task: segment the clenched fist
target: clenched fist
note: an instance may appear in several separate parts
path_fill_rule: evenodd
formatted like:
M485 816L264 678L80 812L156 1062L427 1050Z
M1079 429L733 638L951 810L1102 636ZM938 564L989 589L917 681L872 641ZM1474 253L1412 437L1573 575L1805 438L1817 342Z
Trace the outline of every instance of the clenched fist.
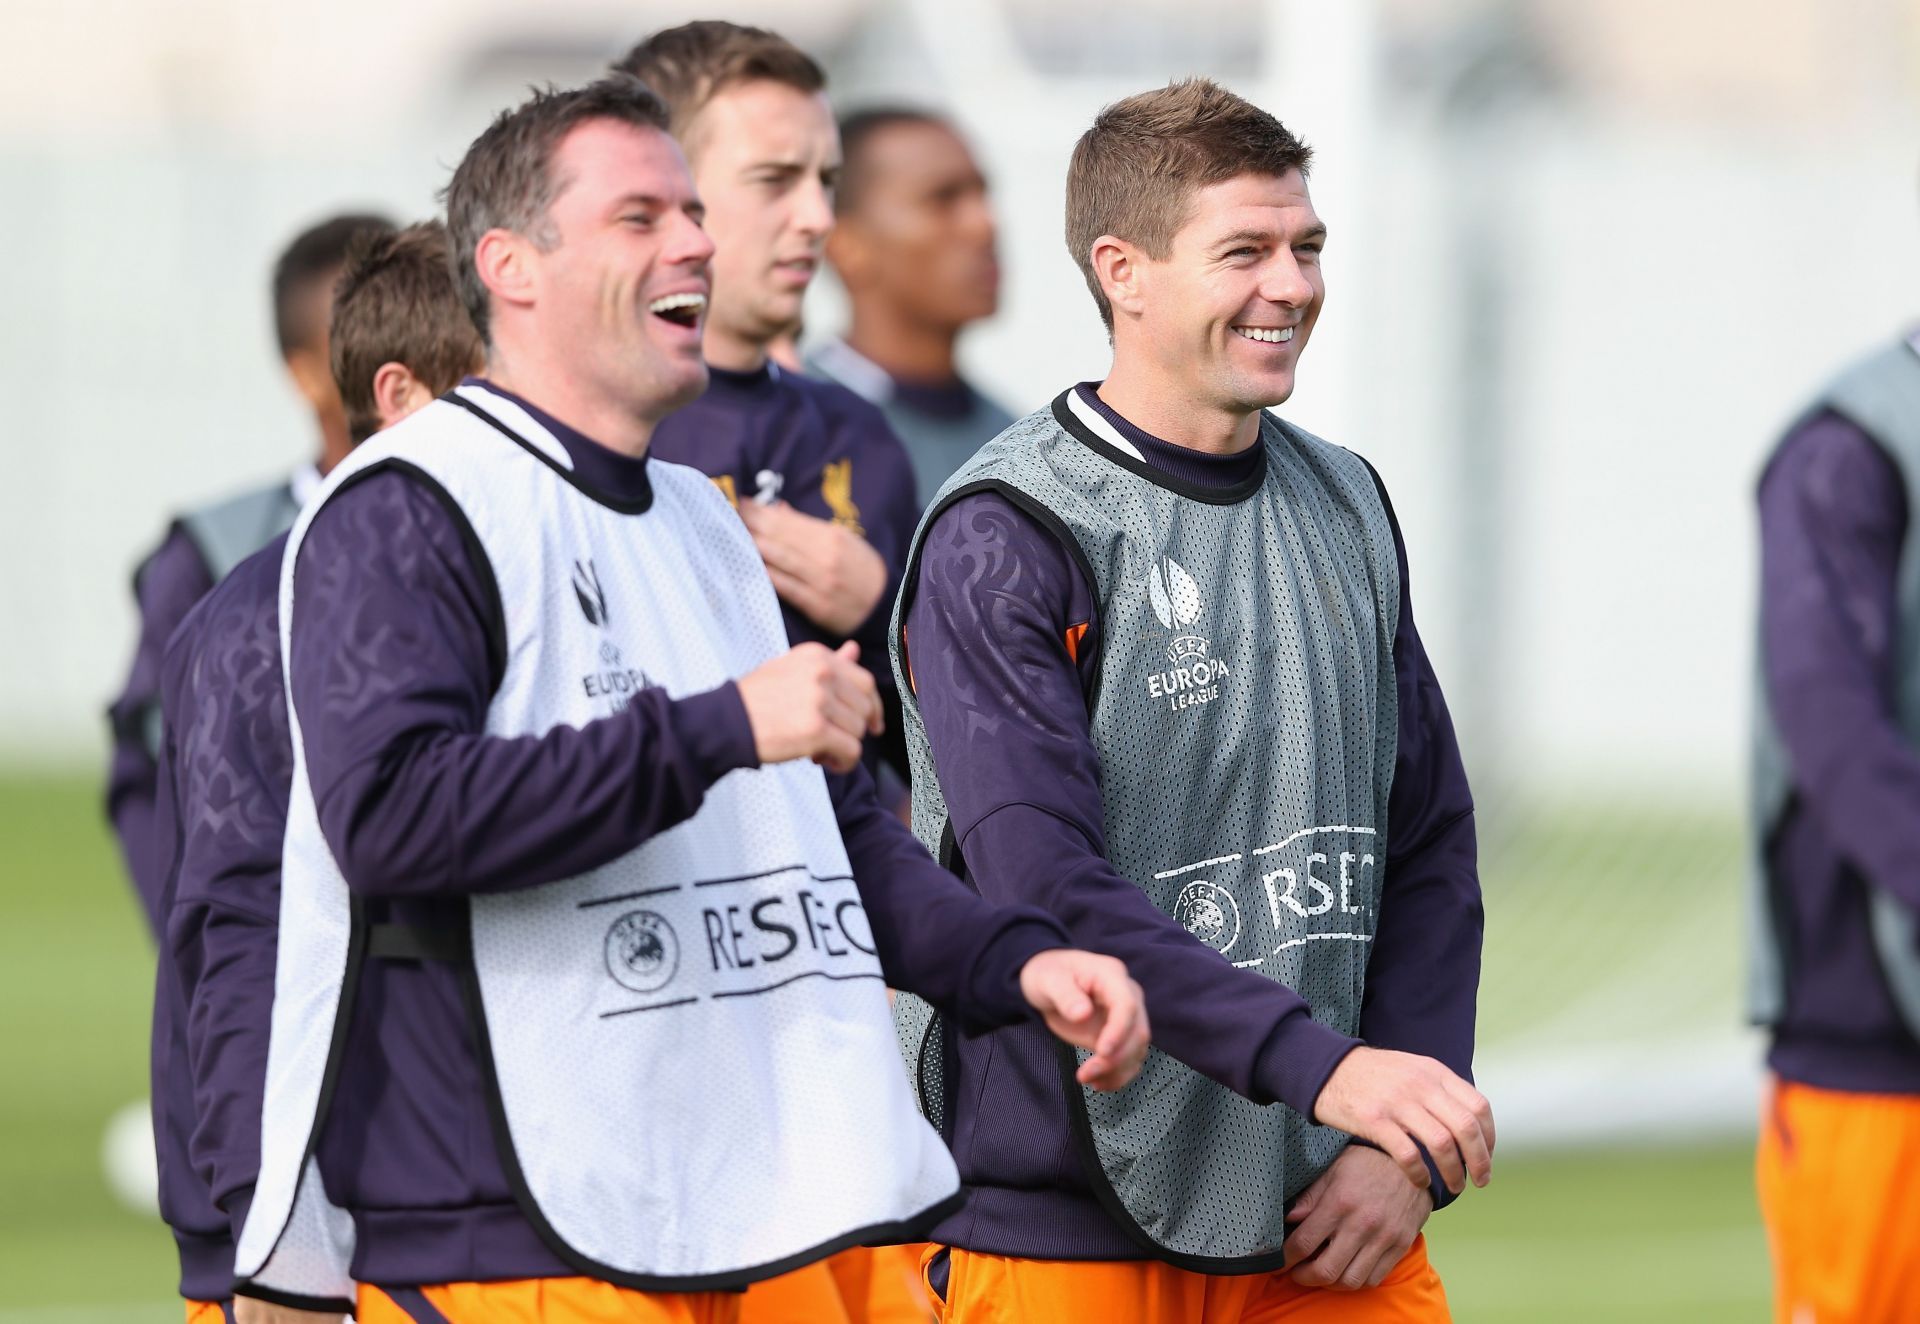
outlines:
M806 757L835 773L848 773L859 761L864 736L883 733L883 711L873 676L858 664L859 646L850 641L833 651L818 643L802 643L744 676L736 683L752 729L759 763L766 765Z

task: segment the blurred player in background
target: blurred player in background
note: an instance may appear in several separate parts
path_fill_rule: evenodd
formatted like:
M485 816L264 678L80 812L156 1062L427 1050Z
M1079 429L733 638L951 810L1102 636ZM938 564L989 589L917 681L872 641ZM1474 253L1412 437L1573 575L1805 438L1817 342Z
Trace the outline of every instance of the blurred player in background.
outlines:
M907 774L884 630L917 514L913 477L906 455L877 410L846 389L781 367L773 353L793 345L803 302L833 223L833 198L840 171L839 143L821 69L813 59L774 32L705 20L656 33L636 46L616 67L644 81L665 99L707 211L706 226L715 243L713 294L703 338L710 383L701 399L662 422L652 453L708 472L742 512L780 595L791 641L837 645L853 637L878 685L888 717L883 737L867 742L869 770L879 777L882 752L888 752L896 786ZM912 1251L854 1249L748 1289L742 1324L802 1324L806 1321L909 1324L929 1316Z
M289 377L311 410L318 434L315 458L287 478L184 514L173 522L160 546L137 568L133 583L141 622L130 672L122 692L108 710L113 740L106 803L130 876L156 934L160 879L148 839L153 829L156 751L159 738L158 685L161 660L171 634L195 602L240 562L289 526L324 474L346 454L352 442L330 368L327 330L332 288L349 247L360 235L392 231L391 223L377 216L353 214L330 218L299 234L279 257L271 281L276 337Z
M790 646L753 543L706 476L647 455L657 422L706 387L700 341L713 245L664 105L631 77L539 94L491 124L457 167L446 197L459 289L487 347L487 370L355 452L296 523L282 565L282 631L294 748L259 1176L236 1252L237 1272L275 1291L315 1245L287 1232L316 1176L353 1219L358 1321L732 1321L743 1285L871 1237L913 1233L952 1201L951 1161L903 1094L881 982L889 972L982 1029L1040 1015L1073 1041L1100 1048L1085 1075L1117 1087L1145 1056L1145 1010L1117 961L1064 949L1058 926L1034 908L990 908L941 871L873 798L859 743L879 716L874 684L848 650Z
M808 354L809 369L850 388L880 407L908 450L915 470L919 500L924 504L958 466L1015 420L1008 411L976 390L959 372L955 349L963 329L997 311L1000 278L994 217L985 177L964 139L947 119L923 110L887 106L860 111L841 120L842 172L835 195L836 223L826 251L850 298L851 324L843 340L829 340Z
M1758 1149L1758 1185L1774 1263L1778 1320L1850 1324L1920 1320L1920 563L1913 551L1912 516L1920 458L1920 339L1890 343L1842 372L1786 433L1765 468L1758 495L1761 553L1759 708L1753 734L1752 1012L1770 1031L1770 1081Z
M1483 927L1472 802L1445 703L1412 621L1404 548L1383 488L1367 462L1263 412L1287 399L1324 296L1321 225L1307 192L1308 149L1267 112L1202 79L1131 97L1105 109L1076 147L1065 192L1069 245L1112 336L1113 364L1104 382L1077 385L991 443L947 482L919 536L897 618L896 662L907 696L915 832L988 898L1041 905L1083 943L1126 959L1152 1000L1157 1046L1139 1083L1110 1100L1086 1095L1065 1073L1073 1061L1020 1026L977 1037L955 1035L900 999L923 1095L959 1158L967 1205L938 1229L927 1273L952 1319L1440 1321L1449 1313L1420 1233L1432 1209L1491 1170L1492 1117L1469 1075Z
M281 857L292 771L278 628L283 532L237 567L190 611L165 655L160 686L164 736L154 847L164 882L153 1042L153 1091L162 1209L179 1247L189 1324L215 1324L234 1281L234 1237L245 1219L259 1165L259 1132L277 946ZM447 231L436 221L392 233L364 230L348 249L332 303L329 354L350 446L407 416L482 365L481 341L453 284ZM320 1323L352 1308L345 1258L335 1263L332 1283L320 1277L272 1301L244 1297L236 1306L242 1320Z
M793 642L817 641L833 647L854 639L891 715L898 701L886 655L886 621L918 510L909 459L878 410L851 392L783 369L770 359L770 348L794 327L833 223L833 196L841 165L838 136L819 64L777 34L724 22L704 20L657 33L638 45L615 67L640 78L666 101L707 212L705 225L715 244L713 293L703 337L711 381L700 399L661 422L651 453L707 472L740 511L774 581ZM905 761L895 722L888 722L892 766L904 778ZM876 772L882 745L869 742L869 769Z

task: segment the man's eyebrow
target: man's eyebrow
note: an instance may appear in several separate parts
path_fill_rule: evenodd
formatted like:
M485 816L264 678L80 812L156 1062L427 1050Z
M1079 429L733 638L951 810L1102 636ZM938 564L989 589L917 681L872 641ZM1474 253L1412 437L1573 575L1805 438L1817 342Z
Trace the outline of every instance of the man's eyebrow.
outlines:
M1278 230L1250 227L1231 232L1215 240L1212 246L1216 249L1228 248L1247 243L1265 243L1274 239ZM1324 241L1327 236L1327 227L1322 223L1317 223L1293 239L1293 243Z
M654 194L632 192L620 196L614 204L616 210L637 206L650 209L664 209L669 205L666 199Z

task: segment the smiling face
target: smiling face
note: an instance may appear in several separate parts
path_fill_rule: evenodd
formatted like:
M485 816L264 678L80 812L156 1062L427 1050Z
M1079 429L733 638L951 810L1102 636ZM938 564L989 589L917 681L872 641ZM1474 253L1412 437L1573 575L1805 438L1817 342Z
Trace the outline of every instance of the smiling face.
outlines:
M805 293L820 263L827 234L833 226L832 191L841 165L838 131L825 95L765 79L727 86L702 107L684 134L698 187L709 208L707 226L718 248L714 264L714 301L707 321L711 355L717 363L760 356L769 342L800 318Z
M1164 258L1156 259L1131 244L1109 296L1115 311L1115 353L1143 364L1178 398L1210 410L1246 414L1284 402L1293 392L1297 365L1325 297L1320 258L1326 231L1312 205L1303 173L1296 170L1279 177L1246 173L1197 190Z
M635 417L656 420L700 395L708 379L701 351L702 320L709 298L709 264L715 248L701 226L703 209L679 146L663 131L601 118L573 128L556 148L551 167L557 190L537 239L519 245L530 293L518 331L541 340L553 361L565 364L587 390ZM496 339L508 331L503 318Z

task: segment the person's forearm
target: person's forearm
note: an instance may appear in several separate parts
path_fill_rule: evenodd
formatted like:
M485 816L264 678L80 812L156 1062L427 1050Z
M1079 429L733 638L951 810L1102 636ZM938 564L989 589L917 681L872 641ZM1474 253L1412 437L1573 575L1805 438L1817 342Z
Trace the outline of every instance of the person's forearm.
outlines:
M158 859L152 845L155 829L156 765L143 740L116 741L110 775L107 805L110 822L126 869L141 903L151 933L158 935L161 919L159 912L166 861Z
M608 863L696 813L712 784L733 769L755 765L753 739L734 684L676 701L657 688L641 692L624 711L579 727L559 726L539 737L508 738L450 732L409 733L341 775L317 798L321 827L350 887L362 895L382 897L456 895L511 890L567 878Z
M1399 730L1394 783L1388 811L1389 837L1384 889L1369 964L1359 1032L1369 1045L1430 1056L1470 1082L1484 923L1472 795L1448 707L1413 620L1401 548L1402 608L1394 649Z
M1061 921L1074 945L1120 959L1145 992L1157 1047L1220 1084L1258 1102L1282 1101L1308 1114L1330 1072L1358 1042L1313 1020L1310 1007L1293 989L1255 973L1238 970L1191 935L1113 867L1078 830L1053 815L1026 805L1003 807L980 822L961 844L969 873L990 901L1033 904Z
M1437 829L1414 857L1387 862L1387 888L1369 961L1360 1035L1371 1046L1416 1053L1434 1058L1471 1081L1483 929L1483 908L1477 881L1475 824L1469 810Z
M1780 730L1794 770L1794 793L1841 853L1871 882L1920 912L1920 816L1912 812L1920 800L1920 757L1884 709L1846 682L1770 669L1769 685Z
M1795 794L1846 858L1872 882L1920 910L1920 818L1911 809L1920 799L1920 756L1894 714L1893 648L1898 633L1897 574L1906 528L1895 471L1873 444L1842 421L1812 423L1779 453L1760 490L1762 562L1761 621L1765 694L1791 765Z
M993 906L936 863L902 823L878 803L870 776L858 767L851 774L828 778L839 826L882 967L890 985L922 997L955 1020L963 1031L973 1033L1017 1023L1030 1011L1019 989L1019 970L1038 952L1067 946L1063 927L1033 906Z
M177 906L171 924L186 995L186 1037L195 1108L195 1124L189 1143L189 1158L220 1208L241 1219L258 1174L260 1117L267 1058L277 950L277 915L263 915L231 905Z
M204 563L186 535L176 526L137 573L135 594L139 613L139 633L128 675L109 711L112 751L105 804L126 866L156 937L160 929L159 900L167 861L156 859L152 847L156 791L156 759L161 731L160 672L168 640L194 605L213 585Z
M1474 820L1470 808L1436 827L1403 858L1389 858L1386 893L1369 963L1359 1036L1370 1046L1434 1057L1464 1079L1472 1082L1483 923ZM1436 1211L1456 1199L1429 1156L1430 1191Z

